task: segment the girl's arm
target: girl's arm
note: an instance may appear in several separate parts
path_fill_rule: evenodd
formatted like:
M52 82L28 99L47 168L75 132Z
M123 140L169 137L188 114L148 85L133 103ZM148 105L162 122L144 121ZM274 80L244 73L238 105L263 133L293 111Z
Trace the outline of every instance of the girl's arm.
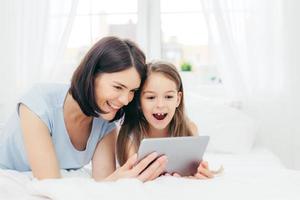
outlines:
M117 132L116 128L109 133L101 140L98 142L92 161L92 177L97 181L105 179L107 177L114 172L116 168L115 153L115 149L117 136Z
M22 104L21 104L19 108L21 127L24 141L25 149L32 172L34 176L38 179L55 178L59 178L61 177L59 168L59 164L56 155L54 147L49 131L47 127L36 114L33 113L29 108Z

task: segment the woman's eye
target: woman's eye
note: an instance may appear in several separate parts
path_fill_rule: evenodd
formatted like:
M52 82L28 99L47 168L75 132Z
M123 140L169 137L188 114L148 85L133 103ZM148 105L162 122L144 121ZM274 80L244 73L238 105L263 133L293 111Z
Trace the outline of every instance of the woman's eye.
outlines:
M133 94L135 94L137 91L137 89L129 91Z
M118 90L122 90L122 87L118 86L114 86L114 88Z

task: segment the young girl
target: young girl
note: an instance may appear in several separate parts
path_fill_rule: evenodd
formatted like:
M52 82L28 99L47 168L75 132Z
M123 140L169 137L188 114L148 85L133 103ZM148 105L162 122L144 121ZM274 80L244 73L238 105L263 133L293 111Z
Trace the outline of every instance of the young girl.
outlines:
M140 91L132 102L128 105L123 123L120 130L117 142L117 155L120 166L133 154L138 150L140 143L143 138L165 137L192 136L197 136L197 126L187 118L184 111L184 96L182 82L179 74L176 69L172 64L164 62L155 62L148 64L147 79L142 86ZM208 165L205 161L200 163L196 174L189 177L204 179L213 177L213 173L208 169ZM181 176L175 173L174 176Z

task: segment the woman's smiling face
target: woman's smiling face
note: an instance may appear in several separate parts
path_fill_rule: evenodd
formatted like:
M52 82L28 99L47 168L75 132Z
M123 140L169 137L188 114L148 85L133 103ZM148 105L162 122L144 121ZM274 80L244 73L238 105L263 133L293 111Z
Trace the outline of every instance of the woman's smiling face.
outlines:
M177 107L180 104L182 93L177 91L178 89L175 82L167 77L160 73L156 73L154 72L149 75L142 89L140 98L141 106L144 115L146 119L149 124L149 127L155 130L162 130L167 128L173 117Z
M115 116L119 109L128 104L132 100L134 96L134 92L139 88L141 81L140 77L137 71L133 66L127 69L119 72L109 73L102 73L96 77L95 82L95 96L97 104L100 109L106 113L99 113L102 118L106 120L112 120Z

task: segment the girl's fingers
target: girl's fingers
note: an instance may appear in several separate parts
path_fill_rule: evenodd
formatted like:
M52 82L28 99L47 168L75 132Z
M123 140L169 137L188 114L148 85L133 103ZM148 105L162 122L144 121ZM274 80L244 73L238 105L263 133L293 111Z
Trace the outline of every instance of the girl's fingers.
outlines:
M214 175L211 171L200 166L197 171L197 173L199 173L209 178L213 178L214 176Z
M218 170L211 170L211 172L215 175L219 175L223 173L224 169L222 165L221 165Z
M209 178L213 178L214 176L213 172L210 171L208 167L208 163L205 161L204 161L200 163L198 169L197 168L197 173L203 174L205 176Z
M197 179L206 179L209 178L204 175L199 173L197 173L193 176Z
M207 161L203 161L199 164L202 165L204 168L209 169L208 162Z

